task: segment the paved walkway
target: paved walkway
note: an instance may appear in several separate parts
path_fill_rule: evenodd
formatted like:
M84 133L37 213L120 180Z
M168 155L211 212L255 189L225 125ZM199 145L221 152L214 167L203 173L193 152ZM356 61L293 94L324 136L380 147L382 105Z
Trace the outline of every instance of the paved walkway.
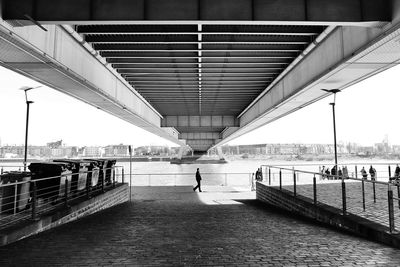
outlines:
M346 180L346 197L347 211L388 227L389 227L388 198L388 189L387 185L379 184L375 184L375 202L374 200L373 187L372 183L365 182L364 185L365 211L363 208L362 183L358 181ZM342 190L341 181L330 181L327 183L324 181L317 181L317 201L337 208L342 209ZM305 196L313 199L313 185L297 185L297 194ZM394 206L394 211L395 227L397 231L400 229L400 202L395 199L393 202ZM394 198L398 196L397 187L392 186L393 194ZM293 192L293 186L283 186L283 188Z
M265 207L254 199L255 192L241 192L234 188L226 188L221 192L221 187L204 187L204 193L194 193L190 187L148 187L134 189L134 204L127 203L72 223L57 228L0 249L0 266L162 266L399 266L400 260L399 250L351 236Z

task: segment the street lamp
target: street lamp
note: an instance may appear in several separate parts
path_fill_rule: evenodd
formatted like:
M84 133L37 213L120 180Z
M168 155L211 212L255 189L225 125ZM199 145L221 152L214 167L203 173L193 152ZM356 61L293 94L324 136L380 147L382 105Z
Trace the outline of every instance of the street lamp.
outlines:
M26 171L27 159L28 140L28 134L29 116L29 112L30 104L35 103L32 101L28 101L27 95L27 91L41 87L41 86L34 87L30 87L24 86L25 87L21 87L20 90L24 90L25 94L26 103L27 107L26 120L25 139L24 156L24 163L23 161L24 167L24 171Z
M332 107L333 117L333 121L334 139L334 144L335 162L335 170L337 174L338 168L337 151L336 135L336 131L335 114L335 109L336 93L341 92L341 90L337 89L320 89L326 92L331 93L334 95L334 99L333 103L329 103Z

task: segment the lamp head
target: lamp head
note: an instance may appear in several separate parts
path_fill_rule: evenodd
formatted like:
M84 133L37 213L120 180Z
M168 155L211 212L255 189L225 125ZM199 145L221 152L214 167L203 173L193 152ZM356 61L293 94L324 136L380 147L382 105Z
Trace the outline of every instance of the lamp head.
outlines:
M341 90L339 89L320 89L326 92L335 94L339 92L341 92Z
M27 91L41 87L42 86L32 87L24 86L18 89L22 90L26 92Z

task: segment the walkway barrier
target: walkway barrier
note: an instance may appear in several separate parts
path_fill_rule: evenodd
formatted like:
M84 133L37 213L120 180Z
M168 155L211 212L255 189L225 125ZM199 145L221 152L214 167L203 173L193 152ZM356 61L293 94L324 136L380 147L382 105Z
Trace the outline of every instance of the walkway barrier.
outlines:
M346 177L334 175L329 175L278 166L262 165L263 173L263 183L269 186L277 187L281 190L289 192L296 197L301 196L307 197L316 205L325 204L340 209L343 214L351 213L388 227L391 233L396 232L396 224L399 229L400 217L400 192L399 183L395 182L386 182L363 179L351 176Z
M196 184L195 173L132 173L132 186L192 186ZM254 187L253 177L253 173L206 173L202 172L201 174L202 178L201 185L210 186L242 186L249 187L249 191L253 185ZM125 173L125 177L129 177L130 174Z
M0 229L6 228L20 222L27 220L36 220L43 214L64 208L68 208L71 204L75 204L103 193L112 188L115 188L118 181L124 182L124 172L122 166L113 166L113 167L90 171L82 171L73 173L70 171L65 172L61 175L36 179L30 172L4 172L1 177L0 188Z

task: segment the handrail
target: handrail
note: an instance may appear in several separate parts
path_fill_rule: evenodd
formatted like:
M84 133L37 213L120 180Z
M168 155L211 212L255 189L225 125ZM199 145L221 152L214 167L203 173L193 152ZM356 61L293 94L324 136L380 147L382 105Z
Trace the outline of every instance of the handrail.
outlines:
M36 182L53 179L59 178L67 176L79 174L89 173L96 172L94 171L80 171L74 173L74 172L63 174L56 176L42 178L29 181L25 181L9 183L5 184L0 184L0 189L1 187L12 186L27 183L35 181ZM116 166L108 168L104 168L101 170L107 170L117 168L124 168L121 166ZM31 176L26 176L29 177Z
M133 171L132 175L194 175L196 174L192 172L188 173L134 173ZM201 172L201 175L214 174L248 174L252 174L252 172L242 172L238 173L234 172L235 173L225 172L219 173ZM128 174L130 173L125 173Z
M351 177L350 176L346 177L337 175L329 175L322 173L314 172L299 170L290 169L286 168L282 168L277 166L267 165L260 165L263 167L274 168L283 170L287 170L292 172L295 171L295 172L311 174L316 175L323 175L326 177L339 178L339 180L344 179L350 180L363 181L371 183L381 184L388 185L393 185L392 183L388 182L377 181Z

